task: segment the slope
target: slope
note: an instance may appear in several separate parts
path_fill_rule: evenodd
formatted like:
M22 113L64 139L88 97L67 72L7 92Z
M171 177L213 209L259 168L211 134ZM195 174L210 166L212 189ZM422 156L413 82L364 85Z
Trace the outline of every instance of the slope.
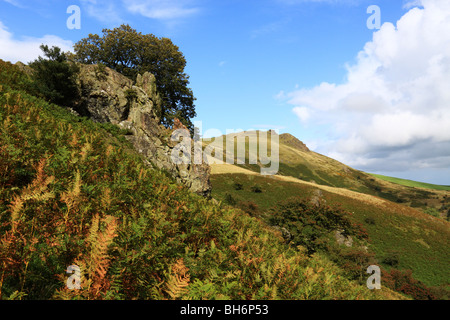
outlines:
M141 155L136 152L123 136L123 132L113 125L95 123L90 120L76 116L64 109L31 95L29 89L30 80L16 66L0 61L0 257L0 298L5 299L400 299L404 297L388 289L372 291L345 276L345 272L324 255L318 254L309 257L285 244L279 232L268 226L262 221L239 210L220 205L192 193L164 173L148 166ZM80 269L79 290L71 290L67 285L67 272L69 265Z
M427 188L417 185L413 187L392 182L352 168L336 160L310 150L300 140L289 134L282 134L278 136L278 143L272 141L271 134L277 134L273 131L264 132L257 131L235 133L203 141L204 147L211 146L220 154L227 154L226 143L227 139L231 141L230 137L236 136L234 153L230 156L237 160L238 138L245 142L245 159L244 163L236 165L259 173L264 165L259 161L259 139L263 137L268 146L269 155L272 147L270 143L275 143L279 153L279 169L277 175L284 176L290 176L308 182L323 186L337 187L375 196L398 203L425 210L433 210L438 215L445 218L450 208L450 191L444 189L440 190ZM253 164L249 161L252 157L258 160L258 164Z
M381 266L387 272L393 269L406 270L412 270L413 277L432 287L444 297L448 295L448 268L450 261L448 254L448 247L450 243L450 223L442 219L430 216L419 210L378 197L345 189L316 184L287 176L262 176L255 172L232 165L212 165L212 172L213 197L224 202L240 208L255 216L265 219L270 219L269 213L271 208L284 199L295 197L306 199L323 198L327 204L343 208L351 213L351 218L366 229L370 240L369 249L375 254L376 264Z

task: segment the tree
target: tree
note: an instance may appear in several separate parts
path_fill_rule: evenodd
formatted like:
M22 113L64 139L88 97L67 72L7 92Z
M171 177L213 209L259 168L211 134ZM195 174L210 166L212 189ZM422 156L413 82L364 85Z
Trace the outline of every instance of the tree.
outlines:
M72 106L78 95L78 91L76 83L76 76L78 69L75 64L69 63L66 55L60 48L55 46L50 48L46 45L41 45L40 47L47 59L40 56L28 65L34 70L33 75L33 83L35 88L44 98L53 103L63 106Z
M184 71L186 64L185 58L176 45L168 38L159 38L152 34L143 34L127 25L112 29L102 29L103 35L91 34L74 45L75 59L81 63L92 64L101 63L136 81L137 75L149 72L155 75L157 88L162 98L162 105L158 115L161 123L167 126L173 125L174 118L179 118L184 125L192 131L193 125L190 119L196 116L194 103L195 99L192 91L189 87L189 77Z

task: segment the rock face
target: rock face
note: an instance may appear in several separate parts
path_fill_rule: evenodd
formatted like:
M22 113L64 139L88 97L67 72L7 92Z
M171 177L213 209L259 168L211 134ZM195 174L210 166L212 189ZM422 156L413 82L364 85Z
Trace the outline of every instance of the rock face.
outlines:
M158 115L161 107L161 100L156 89L155 77L148 72L137 77L136 83L111 69L94 65L80 65L80 71L78 79L81 99L74 108L79 114L88 116L98 122L110 122L128 130L132 134L125 137L133 144L137 151L144 155L155 167L167 171L179 182L185 185L192 191L206 197L210 197L211 190L210 177L210 166L204 163L199 164L189 163L174 163L171 156L174 148L180 143L171 139L172 132L177 129L186 129L180 126L181 122L177 122L173 129L167 129L159 123Z

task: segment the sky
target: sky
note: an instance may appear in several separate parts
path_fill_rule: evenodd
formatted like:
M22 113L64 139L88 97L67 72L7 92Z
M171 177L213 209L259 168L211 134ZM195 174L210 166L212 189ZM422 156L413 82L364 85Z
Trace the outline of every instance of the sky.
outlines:
M190 85L196 98L196 116L193 121L200 123L203 137L225 134L227 130L277 129L279 133L290 133L304 142L310 149L338 160L354 168L368 172L450 186L450 0L161 0L0 0L0 60L29 63L41 55L39 44L55 45L71 52L73 44L90 34L102 34L102 29L128 24L139 32L170 38L187 59L186 73L190 76ZM79 20L74 20L72 6L79 8ZM81 23L75 28L70 27L74 21Z

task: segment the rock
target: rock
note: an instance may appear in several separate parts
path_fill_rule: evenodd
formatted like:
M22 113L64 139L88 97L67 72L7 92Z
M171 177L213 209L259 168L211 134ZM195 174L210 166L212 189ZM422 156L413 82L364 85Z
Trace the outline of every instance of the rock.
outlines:
M344 237L342 230L336 230L335 233L335 238L338 244L342 245L343 244L348 247L352 247L353 243L353 240L351 236Z
M314 190L314 191L310 201L311 204L317 206L317 207L321 205L322 203L326 203L326 201L327 200L323 199L323 194L322 190L318 189Z
M293 238L291 233L284 227L276 226L272 226L273 229L280 232L282 236L286 243L289 243L292 239Z
M26 65L20 61L17 61L15 64L20 70L30 76L32 76L34 71L32 68L27 65Z
M125 136L133 145L137 151L145 156L152 165L169 173L179 182L183 184L192 191L206 197L210 197L211 192L210 175L210 167L207 163L195 164L175 164L171 158L173 148L179 143L171 140L171 134L175 129L186 129L177 118L175 122L176 126L170 130L159 124L159 117L161 105L161 100L156 88L156 80L154 76L147 72L137 77L136 83L126 77L107 67L100 67L96 65L87 65L79 64L80 70L77 82L79 88L81 99L76 103L75 110L82 115L87 116L98 122L107 122L118 125L133 134Z

